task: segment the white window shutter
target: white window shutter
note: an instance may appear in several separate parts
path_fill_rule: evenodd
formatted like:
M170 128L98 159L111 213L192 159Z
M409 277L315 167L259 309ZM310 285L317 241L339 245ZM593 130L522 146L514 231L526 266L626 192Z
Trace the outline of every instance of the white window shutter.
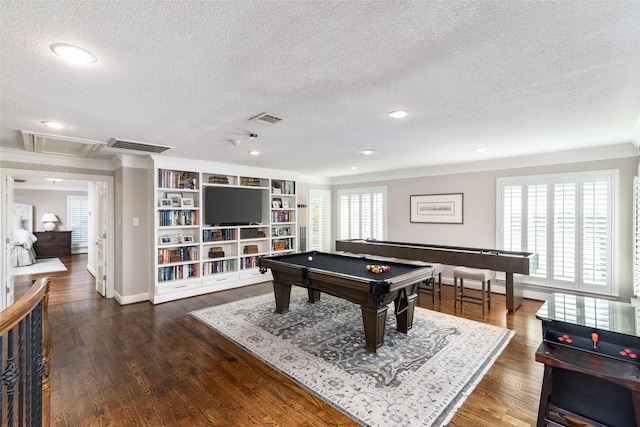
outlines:
M86 247L88 244L88 196L68 196L67 200L68 210L68 220L69 228L72 232L72 247Z
M313 189L309 189L309 205L311 216L310 222L311 226L309 231L310 235L310 245L309 250L323 251L326 252L331 250L331 239L330 234L331 230L330 213L331 209L330 200L331 193L329 190Z
M338 191L340 227L339 232L340 239L372 239L383 240L386 236L386 188L382 187L378 188L371 188L347 190Z
M580 290L614 295L618 289L612 276L615 269L614 250L615 246L614 225L618 172L614 170L518 177L498 178L498 188L500 199L498 205L498 225L497 244L500 249L538 253L538 266L526 281L539 285L568 290ZM636 230L634 278L637 282L635 293L640 291L640 219ZM640 190L636 189L636 199L640 199ZM636 209L640 218L640 205Z

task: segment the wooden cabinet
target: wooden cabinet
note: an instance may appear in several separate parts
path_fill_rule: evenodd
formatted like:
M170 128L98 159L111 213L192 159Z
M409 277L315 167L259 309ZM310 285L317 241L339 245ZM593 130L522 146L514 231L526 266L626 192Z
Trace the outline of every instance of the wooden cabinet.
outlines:
M582 296L553 293L537 312L536 317L542 321L543 339L535 355L535 360L544 364L544 372L537 423L537 427L579 425L629 427L640 427L640 363L637 355L640 354L640 332L637 326L637 307L627 303Z
M52 231L50 232L34 232L34 234L37 238L37 241L34 246L36 254L36 258L62 257L71 255L71 231Z

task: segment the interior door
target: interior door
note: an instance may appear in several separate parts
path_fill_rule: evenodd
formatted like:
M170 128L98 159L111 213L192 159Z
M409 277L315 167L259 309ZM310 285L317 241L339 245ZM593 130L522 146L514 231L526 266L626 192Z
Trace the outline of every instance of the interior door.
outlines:
M14 291L13 252L11 243L13 240L13 209L14 187L14 179L10 176L6 176L3 195L3 201L4 210L3 214L5 219L0 235L4 237L5 250L2 259L2 282L4 285L0 291L0 311L5 309L14 303Z
M108 244L107 238L108 222L108 203L107 182L97 182L94 188L97 193L96 198L96 230L95 277L95 288L98 293L104 297L106 294L107 268L107 256L106 256Z

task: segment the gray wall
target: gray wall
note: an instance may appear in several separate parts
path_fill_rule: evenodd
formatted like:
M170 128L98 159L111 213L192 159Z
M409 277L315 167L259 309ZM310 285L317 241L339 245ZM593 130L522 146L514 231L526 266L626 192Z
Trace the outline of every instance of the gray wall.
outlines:
M59 222L56 223L55 231L70 231L70 225L66 223L67 219L67 196L73 195L76 196L87 196L87 191L64 191L42 190L20 189L14 189L14 202L21 203L30 204L34 206L34 210L33 219L34 217L33 231L44 231L43 224L40 220L45 213L51 212L57 216Z
M333 217L337 218L337 191L341 189L367 187L386 186L388 199L388 240L459 246L490 248L496 248L496 183L498 177L518 176L609 169L618 169L620 173L620 192L618 196L619 218L619 229L616 237L618 269L614 277L618 282L621 298L626 299L632 296L632 237L633 229L632 200L632 183L638 169L638 157L620 159L502 170L434 176L338 185L334 187L333 200ZM409 212L409 200L411 195L434 194L441 193L464 193L464 224L436 224L410 223ZM337 221L333 226L333 233L337 236L338 226ZM444 276L451 276L447 269Z
M138 301L146 300L151 281L150 274L154 246L150 236L150 219L149 198L150 191L147 169L133 168L119 168L115 173L115 276L114 289L117 295L126 303L128 298L134 298ZM138 225L133 225L134 218L138 218Z

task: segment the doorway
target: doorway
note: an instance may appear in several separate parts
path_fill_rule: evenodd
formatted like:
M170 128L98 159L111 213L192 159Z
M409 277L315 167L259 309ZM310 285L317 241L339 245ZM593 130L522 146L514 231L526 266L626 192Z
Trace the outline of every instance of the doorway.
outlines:
M77 174L65 172L53 172L13 169L15 170L3 169L2 174L2 184L4 196L2 213L2 236L8 240L12 233L10 228L12 207L16 188L20 188L20 181L32 182L36 187L48 180L65 180L58 182L84 182L89 202L88 217L90 231L87 255L87 270L95 277L95 290L103 296L111 299L114 295L114 249L113 245L114 227L114 176ZM1 275L7 285L0 293L0 310L12 304L13 286L12 265L10 257L10 251L4 251L5 255L0 267L3 271ZM17 178L19 183L12 184Z

